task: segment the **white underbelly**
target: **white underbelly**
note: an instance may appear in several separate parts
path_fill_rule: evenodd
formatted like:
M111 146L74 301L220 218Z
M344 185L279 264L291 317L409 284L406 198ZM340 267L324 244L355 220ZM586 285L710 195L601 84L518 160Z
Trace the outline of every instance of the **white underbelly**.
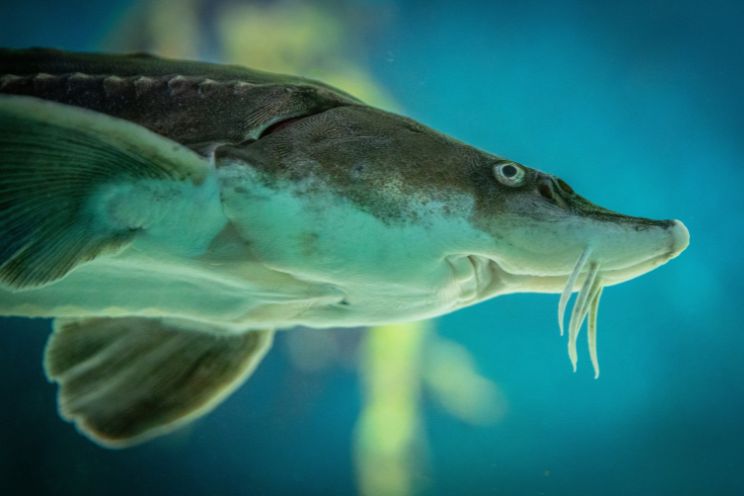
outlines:
M128 250L116 256L100 258L77 268L62 280L42 288L13 292L0 287L0 314L7 316L44 317L140 316L151 317L178 317L207 322L230 324L242 322L249 315L263 308L265 317L270 317L265 310L269 307L281 308L281 313L298 312L310 302L329 300L333 288L296 282L286 275L264 269L259 266L211 268L200 260L180 258L154 257ZM251 281L240 275L241 270L249 270L254 276ZM226 275L226 268L235 275Z
M444 312L441 301L456 302L456 296L429 289L418 291L414 288L360 284L336 285L323 281L302 280L252 261L232 262L216 265L202 259L151 257L135 251L126 251L116 256L102 258L79 267L62 280L42 288L13 292L0 287L0 315L28 317L118 317L129 316L181 318L213 324L235 331L260 328L285 328L301 325L313 327L361 326L431 317Z

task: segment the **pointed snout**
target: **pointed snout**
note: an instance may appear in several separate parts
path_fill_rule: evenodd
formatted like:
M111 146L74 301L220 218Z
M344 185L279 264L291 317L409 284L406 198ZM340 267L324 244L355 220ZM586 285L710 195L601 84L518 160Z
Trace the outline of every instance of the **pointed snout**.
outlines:
M680 220L672 220L669 228L672 238L670 259L674 258L684 251L689 246L690 238L689 232L685 225Z
M538 192L547 200L577 215L589 217L602 221L630 225L638 231L642 231L651 228L661 228L669 231L672 241L670 248L672 257L682 252L689 245L689 232L682 222L678 220L656 220L625 215L599 206L578 195L566 182L559 178L548 174L541 173L536 182Z
M588 246L592 248L592 256L603 265L604 278L618 282L637 276L663 264L676 257L686 249L690 240L689 232L684 224L678 220L658 220L625 215L596 205L579 195L563 179L544 173L538 173L535 183L536 190L545 200L565 211L569 220L565 228L567 232L580 249Z

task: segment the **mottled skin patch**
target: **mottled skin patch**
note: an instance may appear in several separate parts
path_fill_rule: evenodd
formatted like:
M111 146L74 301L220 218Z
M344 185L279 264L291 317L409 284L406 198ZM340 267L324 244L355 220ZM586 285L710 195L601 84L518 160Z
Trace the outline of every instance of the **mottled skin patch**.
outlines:
M220 146L216 155L218 162L243 161L264 172L266 183L297 182L313 177L320 179L318 183L332 186L339 195L347 197L362 209L386 222L420 222L427 214L418 210L426 200L451 205L453 197L467 195L475 199L476 208L471 218L472 223L492 235L495 231L491 222L507 210L537 220L569 214L591 217L601 221L630 223L638 229L648 226L667 227L669 222L625 216L594 205L576 194L564 181L526 166L527 178L524 184L517 188L505 186L494 180L493 167L506 159L479 150L441 134L409 119L368 107L358 106L343 106L304 118L301 122L272 134L254 143L238 147ZM449 215L463 215L458 211L447 207L444 212Z
M217 162L229 163L236 160L250 164L261 173L267 184L278 185L287 181L298 183L307 181L320 187L331 187L338 195L348 198L361 209L388 223L419 222L427 216L419 209L427 202L449 203L452 195L471 194L473 190L470 177L480 167L487 166L482 153L472 148L433 132L423 133L412 121L368 107L345 106L308 117L297 123L244 147L220 147L216 153Z
M318 246L319 234L314 232L306 232L301 235L300 240L300 244L302 247L302 252L305 256L310 257L314 256L318 250Z

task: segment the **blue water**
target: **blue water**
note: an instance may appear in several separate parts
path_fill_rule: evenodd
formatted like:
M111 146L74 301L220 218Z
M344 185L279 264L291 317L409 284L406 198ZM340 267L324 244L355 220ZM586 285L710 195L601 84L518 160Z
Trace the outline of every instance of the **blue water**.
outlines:
M510 295L441 318L438 332L472 351L479 371L500 386L509 405L505 418L493 426L475 427L452 418L425 397L424 415L430 458L418 477L426 494L667 495L744 494L744 337L741 313L744 267L741 253L744 170L739 164L744 153L744 37L740 27L744 6L741 2L475 2L455 7L444 2L358 2L378 15L363 47L374 75L411 116L464 141L565 178L579 193L606 207L638 216L683 219L693 236L690 248L678 259L651 274L605 291L599 318L601 379L593 380L586 354L580 354L579 373L573 374L555 324L557 295ZM46 494L353 494L356 490L350 439L362 402L356 371L342 366L312 375L292 371L280 342L247 386L186 434L125 451L104 451L88 442L55 416L54 388L45 382L39 362L49 322L3 319L0 335L0 486ZM38 2L0 4L0 46L50 45L71 49L96 49L128 3L68 2L69 9Z

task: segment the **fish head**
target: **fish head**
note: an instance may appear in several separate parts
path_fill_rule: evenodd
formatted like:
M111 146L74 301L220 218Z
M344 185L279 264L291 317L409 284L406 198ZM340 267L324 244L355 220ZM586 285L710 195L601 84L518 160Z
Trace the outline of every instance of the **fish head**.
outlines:
M483 169L483 177L477 187L477 206L471 221L493 238L493 248L474 253L494 261L511 291L562 292L583 255L582 271L587 269L590 262L597 265L604 286L617 284L642 275L679 255L689 245L689 234L683 223L677 220L656 220L626 215L598 206L576 193L565 181L560 178L509 160L496 159Z
M569 355L576 366L576 337L584 319L589 316L590 355L597 375L596 339L596 317L601 288L640 276L679 255L689 245L689 232L679 220L651 220L622 214L597 206L575 192L563 179L483 151L439 133L407 118L361 105L345 105L275 126L245 150L247 163L258 164L273 178L299 182L314 178L346 201L390 228L396 236L371 239L380 246L369 246L368 252L405 254L415 270L383 270L382 265L370 267L384 276L432 272L431 265L451 266L450 285L463 287L468 294L440 312L479 302L501 294L520 292L561 292L558 315L562 334L565 309L572 292L579 290L569 321Z
M600 376L596 345L598 303L604 287L624 282L646 273L676 257L686 249L689 243L689 232L682 222L675 220L655 220L621 214L596 205L579 195L562 179L509 160L486 157L482 160L490 165L482 168L482 177L475 187L477 202L470 222L491 237L491 247L476 251L469 258L484 276L479 278L487 282L482 299L498 294L517 292L538 292L561 293L558 308L558 322L561 335L564 331L565 312L572 292L579 291L570 314L568 329L568 354L574 370L577 366L577 338L584 321L588 319L588 349L596 377Z
M479 292L479 299L515 291L562 292L582 253L590 254L589 260L600 265L604 285L619 283L645 273L678 255L688 244L689 236L682 222L665 220L659 221L619 214L593 204L578 194L560 178L483 151L435 131L411 119L362 105L347 105L280 124L249 147L252 156L245 160L272 169L270 175L298 181L316 177L359 208L390 225L430 225L430 251L437 258L469 256L492 272L494 282L484 283Z

